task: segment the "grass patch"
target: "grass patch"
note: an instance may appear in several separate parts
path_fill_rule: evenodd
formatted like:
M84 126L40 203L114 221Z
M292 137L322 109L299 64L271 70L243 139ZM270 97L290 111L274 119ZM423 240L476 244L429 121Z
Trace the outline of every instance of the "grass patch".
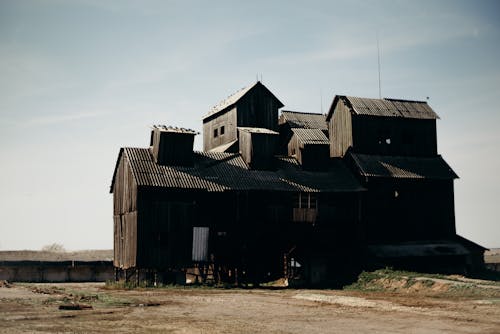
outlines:
M497 288L499 282L489 281L465 281L458 277L435 274L422 273L407 271L394 270L390 268L386 268L370 272L363 272L358 276L358 280L350 285L344 286L344 290L352 290L378 292L417 293L431 296L462 297L468 298L479 297L495 298L500 296L500 289Z

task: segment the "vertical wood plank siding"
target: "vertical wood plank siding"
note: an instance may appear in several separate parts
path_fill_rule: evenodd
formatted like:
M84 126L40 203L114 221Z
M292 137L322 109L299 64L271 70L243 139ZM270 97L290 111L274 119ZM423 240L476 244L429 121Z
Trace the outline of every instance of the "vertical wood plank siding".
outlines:
M125 269L135 267L136 264L137 248L137 187L134 181L133 176L128 163L126 154L122 153L119 163L113 190L114 210L114 266Z
M351 112L341 99L336 106L334 111L333 116L330 120L329 125L330 149L330 157L343 157L349 147L353 146L353 133Z
M353 122L352 135L354 139L354 151L361 153L404 156L433 156L437 155L436 119L415 119L391 117L383 117L360 115L352 116ZM390 143L385 141L389 139Z
M226 112L208 121L203 124L203 136L204 150L207 151L213 148L221 145L226 144L237 139L237 110L236 106ZM214 132L217 128L218 137L214 137ZM224 126L224 134L221 135L221 127Z

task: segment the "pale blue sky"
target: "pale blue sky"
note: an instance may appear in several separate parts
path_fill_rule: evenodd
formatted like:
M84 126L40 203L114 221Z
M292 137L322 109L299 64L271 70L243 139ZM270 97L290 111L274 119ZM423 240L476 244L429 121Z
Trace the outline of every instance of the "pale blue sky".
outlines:
M383 97L429 100L429 104L442 117L438 122L438 150L461 177L455 183L456 220L458 233L487 247L500 247L500 226L498 208L500 202L499 111L500 83L500 1L142 1L62 0L0 1L0 249L37 249L56 241L69 249L112 248L112 196L108 191L119 148L123 146L146 147L149 139L149 125L158 123L201 129L201 117L221 99L256 80L256 75L262 75L264 84L291 110L321 112L321 95L325 113L335 94L378 98L376 34L380 38ZM196 147L201 149L201 136L197 136Z

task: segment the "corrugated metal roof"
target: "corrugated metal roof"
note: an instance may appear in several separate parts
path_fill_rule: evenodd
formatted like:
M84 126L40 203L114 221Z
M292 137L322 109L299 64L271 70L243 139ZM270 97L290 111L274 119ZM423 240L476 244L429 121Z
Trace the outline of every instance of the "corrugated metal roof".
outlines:
M324 130L328 130L328 125L326 121L326 115L314 113L309 113L290 111L282 111L280 119L280 123L288 123L291 128L319 129Z
M237 142L237 140L235 140L228 142L228 143L217 146L209 150L208 152L224 152Z
M413 179L454 179L458 177L448 164L444 160L441 156L433 157L413 157L387 156L371 155L350 153L362 176L373 177L402 178Z
M157 129L163 132L183 133L190 134L195 134L193 135L200 134L196 131L191 129L175 127L163 125L154 125L153 124L152 129Z
M300 143L309 145L314 144L318 144L322 145L324 144L329 145L329 140L322 130L318 129L310 129L296 128L292 128L292 133L296 136Z
M423 101L415 101L392 99L376 99L347 96L340 96L347 101L353 111L360 115L365 115L389 117L396 117L420 119L438 119L439 117L427 103Z
M350 172L341 159L331 159L328 169L324 171L308 171L302 170L296 159L292 157L280 157L280 168L277 172L281 180L301 191L308 192L338 192L361 191L365 190L358 182L352 173Z
M193 152L194 165L190 167L170 166L162 166L155 163L149 149L145 148L124 148L120 151L119 160L122 154L126 156L136 182L138 186L144 186L170 188L199 189L204 191L217 192L232 190L261 190L278 191L343 192L362 191L362 187L341 161L333 160L328 171L323 172L315 172L303 171L294 158L285 157L276 158L277 170L272 171L250 170L243 160L240 154L209 152ZM113 189L114 178L110 188Z
M274 96L279 103L281 108L283 105L259 80L257 82L243 88L229 96L210 109L208 113L202 118L204 119L218 113L235 104L246 94L251 90L258 85L261 85L268 90L270 94Z

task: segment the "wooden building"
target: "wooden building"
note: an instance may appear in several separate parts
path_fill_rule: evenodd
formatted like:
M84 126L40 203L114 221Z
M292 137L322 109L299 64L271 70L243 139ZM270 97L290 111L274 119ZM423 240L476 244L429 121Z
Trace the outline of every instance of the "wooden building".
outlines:
M173 273L194 273L204 280L257 283L281 277L300 279L310 284L340 284L345 278L363 268L388 265L425 270L462 272L479 268L477 258L485 249L456 235L454 213L453 180L458 177L437 152L436 137L436 114L425 102L336 96L327 115L283 111L278 119L278 111L283 105L262 83L257 82L223 100L203 118L204 152L192 151L195 131L163 126L153 126L149 148L122 148L119 153L110 190L114 198L114 266L125 279L173 280Z
M440 155L437 154L436 125L437 114L425 102L388 99L373 99L343 96L335 96L328 115L330 138L330 156L335 157L342 157L353 173L367 190L363 202L363 213L364 239L367 247L369 262L376 258L376 262L405 267L411 269L453 272L471 270L465 258L472 254L464 246L463 238L457 238L455 227L453 181L458 177ZM394 251L380 251L390 249Z
M204 268L210 264L225 281L258 282L293 274L291 262L302 263L303 277L314 283L325 281L333 275L326 268L349 267L354 264L346 259L358 250L359 222L359 196L363 189L340 159L332 159L323 171L316 173L304 171L294 158L274 156L271 151L260 148L267 146L260 136L269 137L277 136L276 132L241 128L242 153L194 152L191 148L185 152L175 151L182 156L191 156L191 164L182 166L168 163L159 164L154 156L163 154L159 150L175 144L164 145L161 140L170 140L169 136L159 136L151 148L122 148L119 154L111 187L114 198L115 267L128 278L132 273L138 278L163 280L169 272L184 272L193 267ZM193 131L156 126L153 131L165 131L189 137L193 135ZM273 163L255 167L255 162L262 161L263 156ZM330 262L336 262L335 266L326 266Z

